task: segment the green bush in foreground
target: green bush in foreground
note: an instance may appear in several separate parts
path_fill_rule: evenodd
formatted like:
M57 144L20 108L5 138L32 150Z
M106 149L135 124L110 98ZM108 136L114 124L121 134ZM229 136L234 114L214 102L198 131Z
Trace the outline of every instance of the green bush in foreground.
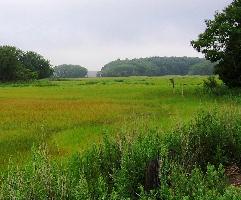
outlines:
M241 144L241 137L240 133L241 123L239 115L229 114L221 115L216 112L209 113L200 113L190 124L175 130L171 133L165 134L158 134L154 130L144 135L140 135L134 138L126 137L116 140L106 137L103 144L92 148L82 156L75 154L64 164L60 164L50 160L47 153L46 148L33 148L33 158L31 163L23 168L19 169L11 168L1 175L0 199L144 199L170 199L174 200L183 199L241 199L241 190L228 185L227 179L225 175L225 166L234 163L240 164ZM150 161L158 158L160 159L159 177L160 181L159 186L155 189L148 192L144 190L146 170Z

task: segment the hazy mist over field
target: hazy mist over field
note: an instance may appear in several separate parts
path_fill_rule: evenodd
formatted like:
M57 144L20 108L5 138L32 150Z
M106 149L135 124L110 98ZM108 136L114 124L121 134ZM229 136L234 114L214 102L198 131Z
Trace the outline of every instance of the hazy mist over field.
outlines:
M24 49L29 49L39 52L51 61L55 65L66 63L85 65L89 70L97 70L110 61L119 58L126 58L156 56L202 56L196 53L190 45L190 40L195 39L200 32L204 30L204 26L203 19L212 18L215 11L221 10L232 1L230 0L186 0L182 1L178 0L100 0L35 0L10 0L6 1L0 1L0 21L1 25L0 34L0 44L14 45Z

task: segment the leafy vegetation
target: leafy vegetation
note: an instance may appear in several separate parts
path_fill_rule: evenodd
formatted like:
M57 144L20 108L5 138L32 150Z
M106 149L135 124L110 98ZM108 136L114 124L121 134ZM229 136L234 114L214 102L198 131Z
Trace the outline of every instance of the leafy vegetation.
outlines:
M192 122L169 133L161 134L152 129L147 133L121 136L115 140L107 136L101 145L95 146L82 155L75 154L64 163L60 164L50 160L47 151L45 147L37 148L33 148L33 157L31 162L23 168L19 169L11 168L2 175L0 195L6 199L213 199L236 199L240 198L240 189L229 186L224 167L235 162L240 164L241 142L240 129L241 125L240 114L229 113L222 115L217 112L202 112ZM150 161L157 158L160 158L161 163L158 171L160 179L160 186L150 191L144 189L147 166L149 165Z
M218 63L215 67L215 71L227 86L232 87L241 87L241 61L240 57L241 51L241 0L234 0L230 5L221 12L217 12L213 20L205 20L207 28L204 33L200 34L198 39L196 41L192 41L192 45L196 50L205 54L206 59Z
M48 60L46 60L40 55L36 53L31 51L25 52L15 47L9 46L1 46L0 49L0 81L4 82L9 81L24 81L29 80L46 78L52 75L52 69L50 64Z
M88 71L87 69L78 65L70 65L65 64L61 65L54 67L54 76L58 78L78 78L85 77L87 75Z
M209 75L213 74L213 64L210 62L200 58L178 57L153 57L149 58L144 58L129 60L130 59L122 60L117 60L110 63L104 66L100 72L99 76L106 77L116 77L137 76L152 76L175 75L185 75L189 74L198 75Z

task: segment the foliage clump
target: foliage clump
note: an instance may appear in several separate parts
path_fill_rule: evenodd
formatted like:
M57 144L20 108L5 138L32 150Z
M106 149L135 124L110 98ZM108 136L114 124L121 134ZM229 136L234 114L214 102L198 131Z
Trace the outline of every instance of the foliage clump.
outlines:
M42 57L41 55L34 52L30 51L25 52L15 47L11 46L0 46L0 81L4 82L15 81L24 81L36 79L41 79L46 78L52 75L53 70L52 70L50 62Z
M203 53L205 55L206 59L212 62L217 62L215 69L215 73L219 75L220 79L229 87L240 87L241 85L241 29L241 0L235 0L221 12L216 12L213 20L206 20L205 22L207 27L205 31L201 34L199 36L197 40L191 42L192 46L199 52Z
M85 77L87 75L88 71L87 69L78 65L70 65L65 64L61 65L54 67L54 76L58 78L78 78Z

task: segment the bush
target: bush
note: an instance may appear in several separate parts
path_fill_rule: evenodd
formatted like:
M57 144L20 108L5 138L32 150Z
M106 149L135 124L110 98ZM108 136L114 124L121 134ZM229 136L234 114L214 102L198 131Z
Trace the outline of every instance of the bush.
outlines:
M204 80L203 85L206 90L208 90L212 91L216 89L219 85L215 77L216 76L209 76L207 80Z
M238 101L239 98L237 97L240 97L241 92L240 88L230 88L228 87L219 80L214 76L210 76L205 80L203 82L203 86L201 90L198 90L196 91L200 93L200 95L205 95L217 97L221 96L224 98L230 99L231 98L232 100L235 99Z
M171 134L166 137L165 141L168 145L169 152L170 158L174 159L187 168L192 169L196 164L204 169L210 163L217 166L221 163L225 165L233 163L241 163L241 159L239 155L241 154L241 123L239 115L231 114L231 115L227 113L222 115L215 111L211 112L203 112L199 113L195 119L188 125L183 127L176 130Z

